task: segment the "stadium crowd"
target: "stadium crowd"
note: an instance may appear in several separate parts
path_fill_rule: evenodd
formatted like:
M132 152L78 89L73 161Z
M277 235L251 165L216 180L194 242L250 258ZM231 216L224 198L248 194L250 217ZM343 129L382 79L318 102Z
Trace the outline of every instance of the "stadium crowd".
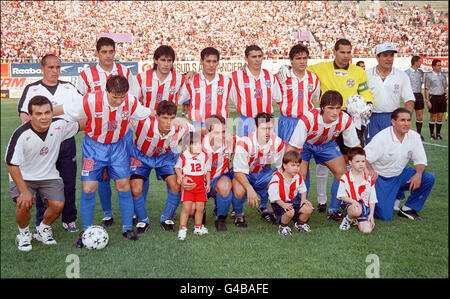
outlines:
M118 43L117 54L121 61L131 61L148 60L156 47L164 43L177 49L177 60L196 60L201 49L213 44L221 53L223 59L243 59L244 47L254 43L260 45L269 59L286 59L289 48L297 41L296 32L311 32L313 39L305 42L311 53L311 58L332 58L332 48L337 37L344 37L354 42L353 54L358 57L375 57L375 45L388 41L396 44L399 57L417 54L432 56L445 55L448 51L448 13L436 10L429 6L422 8L413 6L403 7L402 1L391 1L381 8L375 5L376 1L363 9L360 1L343 2L311 1L275 1L271 2L211 1L176 1L170 2L152 1L1 1L1 62L37 62L44 54L53 53L65 61L96 61L94 46L100 32L119 33L132 33L132 43Z

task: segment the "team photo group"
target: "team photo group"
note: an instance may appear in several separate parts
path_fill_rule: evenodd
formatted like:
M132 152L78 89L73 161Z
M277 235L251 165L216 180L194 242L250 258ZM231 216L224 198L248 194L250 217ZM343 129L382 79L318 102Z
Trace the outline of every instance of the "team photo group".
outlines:
M357 229L367 235L374 230L378 221L391 221L396 214L414 221L422 220L420 214L435 183L435 176L426 170L427 163L422 134L426 124L421 120L426 107L430 115L428 126L432 140L441 140L443 117L447 111L448 88L446 77L441 73L442 60L433 60L431 73L426 76L420 68L420 56L412 56L410 69L403 71L392 66L398 49L390 42L374 45L378 65L369 69L352 63L352 41L343 38L335 40L333 61L308 65L310 50L302 43L292 45L289 54L290 65L283 65L275 75L262 67L265 54L257 44L245 47L245 66L225 76L217 72L222 53L213 47L204 47L199 56L201 71L183 74L173 69L177 50L162 44L153 53L153 67L136 75L116 60L116 44L112 38L102 37L96 41L95 54L99 63L82 71L76 85L60 80L62 59L51 53L40 58L43 79L27 85L18 104L18 117L22 123L10 137L5 158L10 178L9 192L16 205L15 215L18 227L16 242L18 250L31 251L34 240L47 244L56 244L52 229L59 217L65 230L74 233L73 245L79 248L95 248L95 244L89 242L90 235L101 234L115 223L121 223L123 238L134 241L147 232L151 221L158 222L162 231L175 232L174 237L181 240L207 234L214 227L217 232L226 232L229 224L244 229L252 225L244 213L245 204L280 235L296 237L292 229L304 234L315 230L308 223L312 213L322 213L324 221L336 221L336 228L342 230ZM152 170L166 185L166 195L159 219L149 219L147 203L155 199L150 184ZM85 134L81 145L81 169L77 168L75 134ZM103 214L101 223L93 222L97 193ZM315 181L318 204L313 206L309 198L311 180ZM209 200L214 216L214 226L206 221L206 204ZM117 192L120 215L113 214L112 192ZM81 197L76 196L77 176L81 177ZM314 175L309 176L311 159L315 162ZM36 206L36 219L31 219L32 206ZM239 119L231 119L230 112L237 112ZM281 114L274 118L275 107ZM412 118L415 113L416 121L413 129ZM331 172L332 182L327 184Z

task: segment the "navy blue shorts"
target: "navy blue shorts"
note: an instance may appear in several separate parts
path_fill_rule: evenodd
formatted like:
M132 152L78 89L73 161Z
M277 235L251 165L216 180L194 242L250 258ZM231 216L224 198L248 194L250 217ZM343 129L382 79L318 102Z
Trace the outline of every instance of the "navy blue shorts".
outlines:
M361 215L357 218L358 222L363 222L368 220L368 217L370 213L370 207L366 206L366 205L359 201L358 202L362 209ZM345 211L347 212L347 208L351 206L351 204L346 203L345 207Z

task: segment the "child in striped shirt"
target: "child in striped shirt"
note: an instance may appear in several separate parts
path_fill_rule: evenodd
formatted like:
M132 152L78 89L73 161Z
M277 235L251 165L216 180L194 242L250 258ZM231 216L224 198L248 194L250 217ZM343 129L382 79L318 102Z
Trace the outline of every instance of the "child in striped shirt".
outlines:
M337 194L337 198L347 204L346 210L347 214L341 223L340 228L342 230L349 230L351 223L357 223L359 230L364 233L371 233L375 225L374 220L374 215L375 205L377 202L377 198L375 190L374 181L364 170L366 159L365 150L359 147L349 148L348 155L349 162L351 166L351 170L344 174L341 178Z
M273 210L278 219L279 225L278 234L286 236L291 235L291 230L288 225L291 219L294 221L294 225L297 230L301 232L310 232L311 230L307 222L313 210L312 204L307 200L306 195L307 189L300 172L301 154L296 151L289 151L284 154L281 168L274 173L268 187L269 199Z

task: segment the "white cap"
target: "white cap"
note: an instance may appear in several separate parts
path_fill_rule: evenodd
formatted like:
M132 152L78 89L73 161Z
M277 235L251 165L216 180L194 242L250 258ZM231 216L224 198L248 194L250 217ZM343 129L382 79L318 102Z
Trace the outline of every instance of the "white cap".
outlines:
M376 55L378 55L384 52L386 52L391 51L396 53L398 52L395 48L393 44L389 43L385 43L378 45L376 48Z

